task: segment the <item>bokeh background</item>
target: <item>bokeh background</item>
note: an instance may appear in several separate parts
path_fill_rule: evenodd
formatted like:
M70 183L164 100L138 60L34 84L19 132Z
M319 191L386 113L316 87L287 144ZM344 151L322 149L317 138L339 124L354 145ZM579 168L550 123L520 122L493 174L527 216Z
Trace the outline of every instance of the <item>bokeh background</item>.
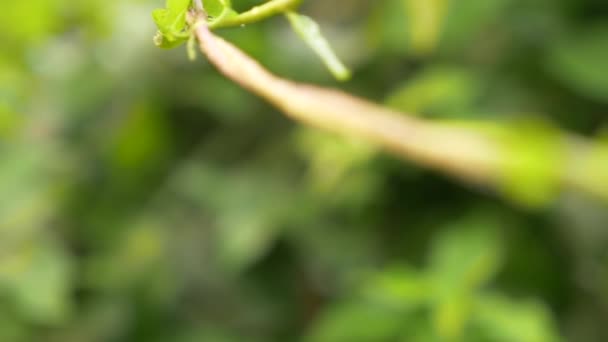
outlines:
M0 341L328 341L608 341L608 204L580 193L564 192L544 206L532 208L493 191L468 185L396 158L362 142L336 137L290 122L274 109L220 76L203 58L189 63L184 49L160 51L151 44L155 29L149 13L163 1L123 1L14 0L2 2L0 16ZM551 121L562 129L596 139L608 124L608 3L604 0L306 0L302 11L318 20L338 53L354 71L354 80L339 85L282 19L219 32L275 72L291 79L335 87L393 107L440 120L501 120L529 118ZM262 1L233 0L235 7L242 10Z

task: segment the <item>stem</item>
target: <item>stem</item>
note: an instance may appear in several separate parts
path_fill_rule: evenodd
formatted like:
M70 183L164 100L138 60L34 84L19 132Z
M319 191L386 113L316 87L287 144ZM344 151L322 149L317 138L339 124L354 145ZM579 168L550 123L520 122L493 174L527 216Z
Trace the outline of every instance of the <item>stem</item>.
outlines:
M211 33L206 24L200 18L201 23L195 25L194 32L198 39L201 50L208 58L225 76L268 101L290 117L308 125L339 134L357 137L385 148L405 158L453 175L472 183L488 185L501 188L508 165L514 162L504 155L504 141L482 130L421 119L374 104L339 91L285 80L272 74L236 47ZM563 159L553 165L559 175L555 180L558 187L563 186L582 190L608 201L608 150L594 145L580 138L564 135L563 140L567 142L560 150Z
M209 23L208 27L212 29L239 26L258 22L273 16L284 13L288 11L293 10L300 4L302 0L272 0L261 5L254 7L247 11L234 16L227 17L217 21Z
M492 151L497 148L480 136L473 136L462 131L431 126L423 121L362 100L338 91L293 82L279 78L266 70L231 44L212 34L205 24L196 25L195 31L202 51L222 73L245 88L264 98L294 119L319 128L348 135L362 137L421 163L449 170L453 173L474 181L487 182L493 177L495 164L490 156L496 155Z

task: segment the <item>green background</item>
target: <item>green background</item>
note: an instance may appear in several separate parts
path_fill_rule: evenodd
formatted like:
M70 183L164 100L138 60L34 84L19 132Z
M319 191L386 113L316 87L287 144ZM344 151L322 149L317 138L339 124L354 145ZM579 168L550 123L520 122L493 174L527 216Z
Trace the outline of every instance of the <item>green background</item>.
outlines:
M396 158L358 140L340 138L292 123L271 107L219 75L202 57L189 63L184 49L159 50L151 42L156 29L149 13L163 1L126 1L10 0L0 7L0 341L330 341L608 341L608 204L574 190L547 194L526 178L526 169L510 178L507 189L495 191L466 184ZM245 27L218 31L274 72L291 79L334 87L404 111L439 120L549 121L564 129L602 142L608 120L608 3L604 0L306 0L301 11L318 20L337 53L354 72L353 80L338 84L292 31L284 17ZM529 129L516 146L534 145L536 131ZM261 1L234 0L235 7L242 11Z

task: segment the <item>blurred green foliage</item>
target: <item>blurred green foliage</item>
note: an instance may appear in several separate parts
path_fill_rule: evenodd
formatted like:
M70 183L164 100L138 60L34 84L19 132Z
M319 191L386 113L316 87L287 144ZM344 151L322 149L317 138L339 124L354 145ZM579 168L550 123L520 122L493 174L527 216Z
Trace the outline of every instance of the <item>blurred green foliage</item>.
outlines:
M443 120L521 120L509 149L531 151L513 163L504 186L512 202L397 160L360 141L339 138L293 124L259 100L223 78L204 62L189 63L182 50L156 51L151 39L156 29L149 15L162 1L34 0L26 2L8 1L0 12L0 152L0 341L534 341L608 341L608 211L605 204L577 192L559 192L551 178L556 171L534 159L554 138L544 121L603 142L608 110L608 2L601 0L395 0L305 1L302 11L318 20L332 45L353 69L353 81L338 85L281 19L220 32L277 73L294 79L335 86L408 112ZM263 1L235 0L233 4L240 12ZM516 203L551 203L533 211ZM522 165L533 165L535 180ZM598 144L597 155L606 155L604 145Z

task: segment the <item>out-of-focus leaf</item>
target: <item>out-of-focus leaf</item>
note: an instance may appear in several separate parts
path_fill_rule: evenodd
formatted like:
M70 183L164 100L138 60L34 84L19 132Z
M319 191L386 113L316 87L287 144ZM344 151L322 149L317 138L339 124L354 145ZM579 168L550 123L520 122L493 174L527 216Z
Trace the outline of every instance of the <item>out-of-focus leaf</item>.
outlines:
M311 334L304 340L308 342L340 342L359 341L363 342L384 341L396 340L403 328L403 317L397 313L375 305L370 303L346 303L335 307L321 317L314 327Z
M375 303L381 303L387 307L409 311L410 310L418 309L424 305L428 304L432 297L432 282L423 273L407 267L402 267L398 268L393 268L382 272L374 276L370 276L368 280L361 290L364 297Z
M138 177L142 176L142 171L155 166L166 156L170 147L167 143L169 137L164 114L160 111L147 105L135 104L131 110L122 118L123 122L115 131L112 143L108 147L108 153L116 172L120 172L129 171Z
M408 25L404 24L405 13L404 0L386 0L376 2L368 22L368 39L374 48L385 53L387 52L403 54L409 52L410 31Z
M198 329L194 329L189 331L180 331L177 337L171 339L176 342L238 342L243 340L243 337L239 337L234 334L226 329L205 325L204 327Z
M27 3L21 2L7 2L3 4L3 8L0 12L0 39L4 42L19 44L26 42L33 42L50 35L61 25L61 20L59 16L51 14L57 14L61 7L59 1L33 0ZM5 53L15 53L9 49L5 49ZM19 18L19 22L15 22L13 18Z
M436 330L439 336L448 340L461 338L464 333L465 326L471 312L471 300L478 288L486 284L496 273L501 265L502 249L498 233L499 222L497 217L483 216L470 216L447 227L448 230L437 236L432 246L429 269L435 299L433 319Z
M17 250L9 258L5 257L0 260L0 288L3 288L11 294L16 306L22 315L31 320L46 324L53 324L62 323L67 317L70 311L71 304L70 299L72 266L69 258L60 247L49 242L44 241L24 246Z
M14 144L10 150L0 148L3 157L0 161L0 187L5 195L0 200L0 246L10 247L14 242L33 237L34 233L40 231L58 208L54 204L60 188L65 183L56 180L63 174L54 170L59 161L63 162L53 149L40 147L33 149L27 144L20 145Z
M471 298L468 296L456 296L443 301L434 308L432 318L434 328L438 336L443 340L457 340L462 339L465 334L466 325L472 312L471 303Z
M438 235L434 241L430 256L430 267L429 271L435 285L439 298L447 298L464 294L471 293L488 282L496 273L501 265L502 247L499 236L498 229L501 225L500 220L492 215L480 214L467 217L446 227L446 231Z
M0 312L0 340L5 341L26 341L28 334L28 330L26 325L16 317L7 312Z
M0 57L0 141L1 141L13 136L18 132L20 127L26 120L24 116L17 113L18 109L21 108L27 93L26 85L27 81L26 73L17 65L11 62L9 58L4 58Z
M450 0L448 6L446 18L440 46L442 50L451 51L470 50L476 47L471 45L480 35L486 32L484 29L492 24L499 19L501 14L513 0L504 0L462 1Z
M250 170L243 172L222 173L210 166L198 166L192 165L183 169L177 177L174 186L175 190L189 197L204 208L210 211L213 219L213 246L216 258L222 269L228 273L238 273L259 259L267 252L279 235L280 227L290 207L286 199L287 193L282 184L257 170Z
M302 129L297 131L296 140L305 158L309 160L310 166L309 174L314 188L323 192L329 192L340 191L342 181L355 174L360 173L364 173L365 166L370 164L377 152L374 147L362 141L333 136L326 133L310 129ZM365 185L373 182L372 178L374 178L372 174L366 174L357 179L357 183L360 188L365 188ZM347 187L353 191L353 187ZM366 182L366 177L370 180ZM367 195L370 193L363 192Z
M556 43L554 47L550 51L548 62L549 70L553 74L567 86L583 95L603 101L608 103L608 26L600 26L592 29L588 29L566 37Z
M385 102L388 106L408 113L430 115L443 118L461 118L470 116L474 111L474 105L481 93L481 85L475 74L471 70L445 67L437 67L422 72L409 79L390 94Z
M85 275L88 285L95 288L112 289L131 288L141 282L155 271L161 271L161 266L166 254L166 242L167 238L160 227L160 222L147 222L149 218L144 216L141 221L131 224L121 236L122 240L105 253L98 254L87 263L89 272ZM119 262L122 267L115 267Z
M409 27L411 48L417 54L428 54L434 50L440 39L443 27L447 6L450 0L428 0L424 1L414 0L403 0L407 9L407 17L406 22Z
M543 305L535 301L515 301L508 299L503 296L494 294L487 294L479 297L476 302L473 317L473 325L478 329L482 330L487 340L492 341L548 342L556 342L561 340L553 323L549 310Z
M309 17L292 12L287 13L287 17L293 28L298 34L313 50L320 58L334 76L339 80L345 81L351 77L351 73L337 57L327 41L323 36L321 32L318 24Z

